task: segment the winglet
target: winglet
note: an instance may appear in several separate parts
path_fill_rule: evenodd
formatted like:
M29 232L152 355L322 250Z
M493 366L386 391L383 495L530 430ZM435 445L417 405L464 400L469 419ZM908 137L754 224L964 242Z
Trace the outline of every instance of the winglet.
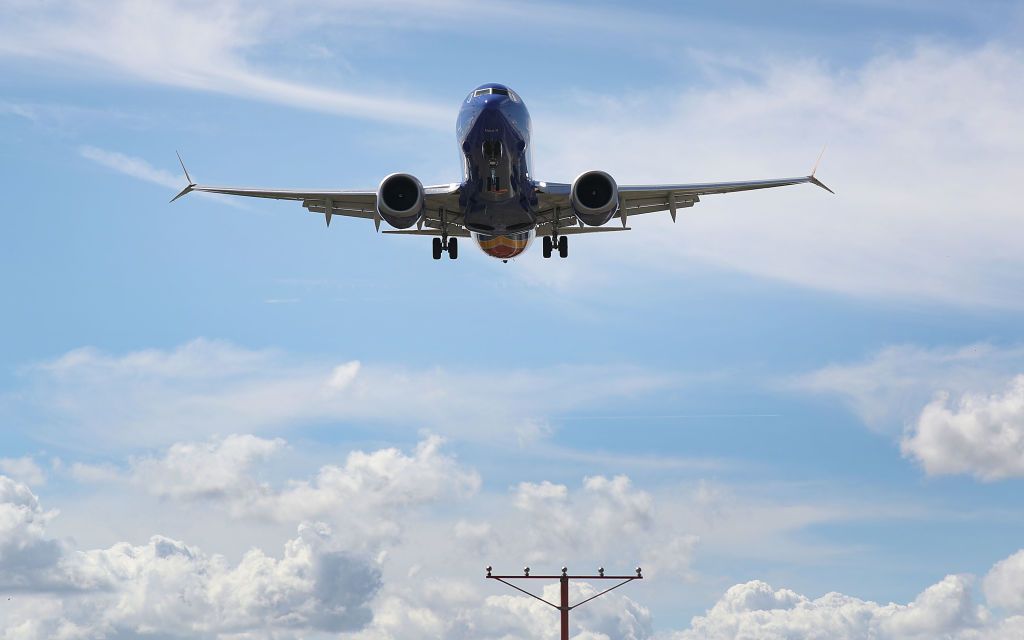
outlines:
M179 153L175 151L186 178L189 184L170 201L172 203L192 191L196 184L192 180L187 170Z
M812 184L818 186L835 195L834 191L819 180L813 175L810 175L808 181Z
M835 195L834 191L816 178L816 172L819 166L821 160L828 145L824 145L812 169L811 173L808 177L809 182L826 190Z

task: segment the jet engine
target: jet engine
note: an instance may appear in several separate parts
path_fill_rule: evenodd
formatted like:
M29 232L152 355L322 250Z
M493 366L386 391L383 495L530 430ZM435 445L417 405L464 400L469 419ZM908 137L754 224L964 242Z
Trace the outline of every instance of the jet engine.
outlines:
M570 202L577 217L585 224L591 226L601 226L612 218L618 208L618 191L616 182L608 173L601 171L588 171L577 177L572 184L570 198Z
M381 182L377 192L377 210L381 218L394 228L401 229L406 229L416 224L424 212L425 206L424 188L417 178L408 174L397 173L386 176Z

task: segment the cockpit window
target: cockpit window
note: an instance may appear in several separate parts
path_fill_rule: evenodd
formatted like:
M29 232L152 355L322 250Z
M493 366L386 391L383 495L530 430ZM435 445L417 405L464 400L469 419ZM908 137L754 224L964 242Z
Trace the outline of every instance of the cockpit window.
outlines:
M499 88L485 88L481 89L478 89L473 92L473 97L475 97L492 94L509 96L510 94L509 89Z

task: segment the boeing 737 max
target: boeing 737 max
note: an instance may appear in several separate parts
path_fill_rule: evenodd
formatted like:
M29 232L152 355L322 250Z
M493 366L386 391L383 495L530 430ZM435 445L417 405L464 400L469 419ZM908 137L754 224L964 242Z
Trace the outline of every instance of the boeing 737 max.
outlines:
M548 259L555 250L564 259L568 254L568 235L627 230L630 216L667 211L675 221L678 209L694 206L701 196L809 183L831 191L813 175L800 177L752 181L650 185L620 185L606 172L593 170L582 173L571 183L555 183L536 180L531 173L531 123L528 110L517 93L505 86L491 83L479 87L468 95L459 110L456 135L464 165L462 182L425 187L415 176L397 172L384 178L376 190L279 190L195 185L182 163L189 184L171 202L192 191L298 201L310 212L324 214L328 226L335 215L372 219L379 231L382 220L394 228L383 233L433 236L433 257L438 260L445 251L452 260L458 257L458 237L472 237L486 254L504 261L522 254L537 235L543 237L543 256ZM622 226L604 226L617 216Z

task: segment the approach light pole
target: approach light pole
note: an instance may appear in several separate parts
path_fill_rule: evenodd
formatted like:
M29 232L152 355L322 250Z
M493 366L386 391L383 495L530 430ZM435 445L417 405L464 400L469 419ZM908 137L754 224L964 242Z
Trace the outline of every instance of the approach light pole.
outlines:
M641 567L636 568L634 575L607 576L603 567L598 570L598 575L568 575L567 567L562 567L560 575L530 575L530 567L525 567L522 575L492 575L492 566L487 566L486 571L486 578L496 580L548 605L558 610L561 618L561 640L569 640L569 612L574 609L635 580L643 579ZM569 580L618 580L619 583L584 600L573 605L569 605ZM558 580L560 584L560 606L555 604L520 587L513 584L508 580L527 580L530 579Z

